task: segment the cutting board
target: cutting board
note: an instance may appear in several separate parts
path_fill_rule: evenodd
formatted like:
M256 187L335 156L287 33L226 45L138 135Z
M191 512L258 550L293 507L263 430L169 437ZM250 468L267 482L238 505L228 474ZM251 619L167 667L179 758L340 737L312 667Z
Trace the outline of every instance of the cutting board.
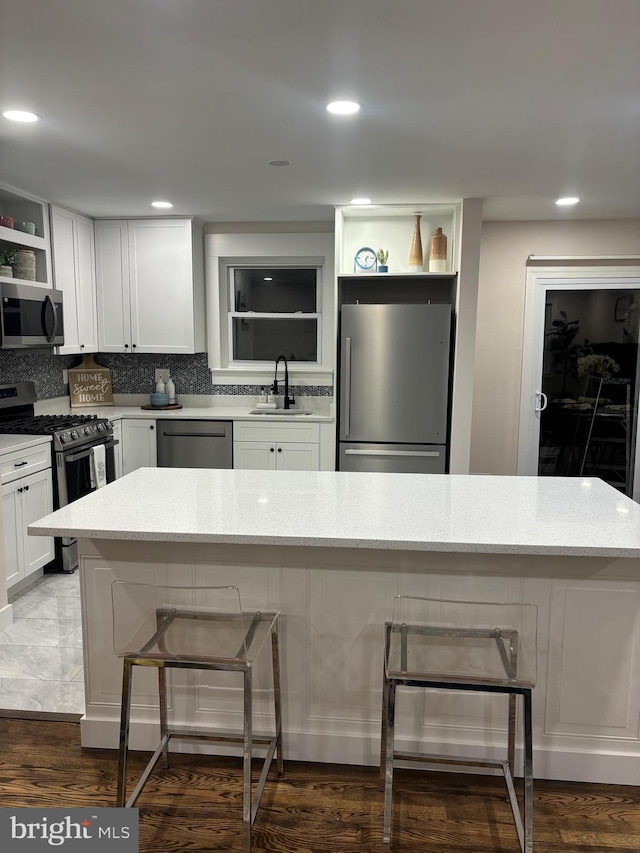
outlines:
M159 411L174 410L181 409L183 405L175 403L177 404L170 404L166 406L156 406L149 404L142 405L141 408L143 410L152 410Z
M79 407L113 406L113 400L111 370L95 363L94 355L85 355L81 364L68 370L69 380L70 404L72 408Z

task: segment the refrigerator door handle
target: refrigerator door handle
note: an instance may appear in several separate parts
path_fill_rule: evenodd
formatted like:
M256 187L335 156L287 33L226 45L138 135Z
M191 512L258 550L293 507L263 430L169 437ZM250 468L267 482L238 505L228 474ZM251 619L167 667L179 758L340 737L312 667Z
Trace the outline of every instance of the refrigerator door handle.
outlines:
M385 450L363 449L345 449L345 455L364 456L377 456L400 457L436 457L440 456L440 451L427 451Z
M344 420L345 436L349 437L350 431L350 416L351 394L351 337L345 337L345 382L344 386L345 394L345 407Z

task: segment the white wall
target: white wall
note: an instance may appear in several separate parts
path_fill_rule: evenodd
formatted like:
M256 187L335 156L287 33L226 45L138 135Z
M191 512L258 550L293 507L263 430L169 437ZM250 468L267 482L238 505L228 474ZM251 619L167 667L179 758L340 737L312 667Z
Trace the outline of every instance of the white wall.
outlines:
M589 256L625 254L640 255L640 219L630 220L584 221L484 222L481 241L471 444L471 471L499 474L516 474L517 458L526 263L528 255L568 255Z
M264 382L264 376L239 375L237 371L221 371L219 331L221 327L220 304L220 288L228 285L220 279L220 258L259 258L272 259L299 258L320 258L322 269L322 353L323 369L304 368L296 364L289 364L290 377L296 385L333 385L334 352L335 346L333 322L334 308L334 236L332 223L324 223L331 231L305 231L302 227L306 223L291 223L291 230L284 232L285 223L278 223L279 232L273 232L274 223L209 223L205 229L205 247L207 314L209 365L214 372L214 382L223 384ZM318 227L318 223L308 223L306 227Z

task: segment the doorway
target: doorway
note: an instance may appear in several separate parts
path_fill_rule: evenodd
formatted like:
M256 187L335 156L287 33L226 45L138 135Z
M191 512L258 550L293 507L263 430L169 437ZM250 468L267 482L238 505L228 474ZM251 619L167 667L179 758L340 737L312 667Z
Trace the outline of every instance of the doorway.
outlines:
M640 499L640 461L637 456L638 424L640 297L640 268L635 267L529 268L527 277L518 462L518 473L542 476L570 476L599 477L629 497Z

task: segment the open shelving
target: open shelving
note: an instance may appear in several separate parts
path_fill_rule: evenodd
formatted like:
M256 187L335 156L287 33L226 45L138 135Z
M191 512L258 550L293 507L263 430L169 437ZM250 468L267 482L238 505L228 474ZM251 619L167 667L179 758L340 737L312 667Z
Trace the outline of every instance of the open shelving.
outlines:
M336 208L336 267L338 275L367 275L436 276L455 275L457 264L458 231L460 218L460 206L454 203L387 206L351 206ZM389 251L389 273L354 273L354 257L358 249L366 245L377 251L380 247ZM447 237L447 269L445 273L428 272L428 255L429 239L439 226ZM414 217L417 213L420 217L421 238L425 262L423 272L408 272L409 256L414 226Z
M30 284L52 287L52 276L48 208L46 202L4 185L0 185L0 215L13 217L14 222L33 222L36 227L36 235L32 235L14 228L0 227L0 250L13 249L28 249L36 251L36 281L26 281ZM24 279L0 276L0 282L10 282L25 283Z

